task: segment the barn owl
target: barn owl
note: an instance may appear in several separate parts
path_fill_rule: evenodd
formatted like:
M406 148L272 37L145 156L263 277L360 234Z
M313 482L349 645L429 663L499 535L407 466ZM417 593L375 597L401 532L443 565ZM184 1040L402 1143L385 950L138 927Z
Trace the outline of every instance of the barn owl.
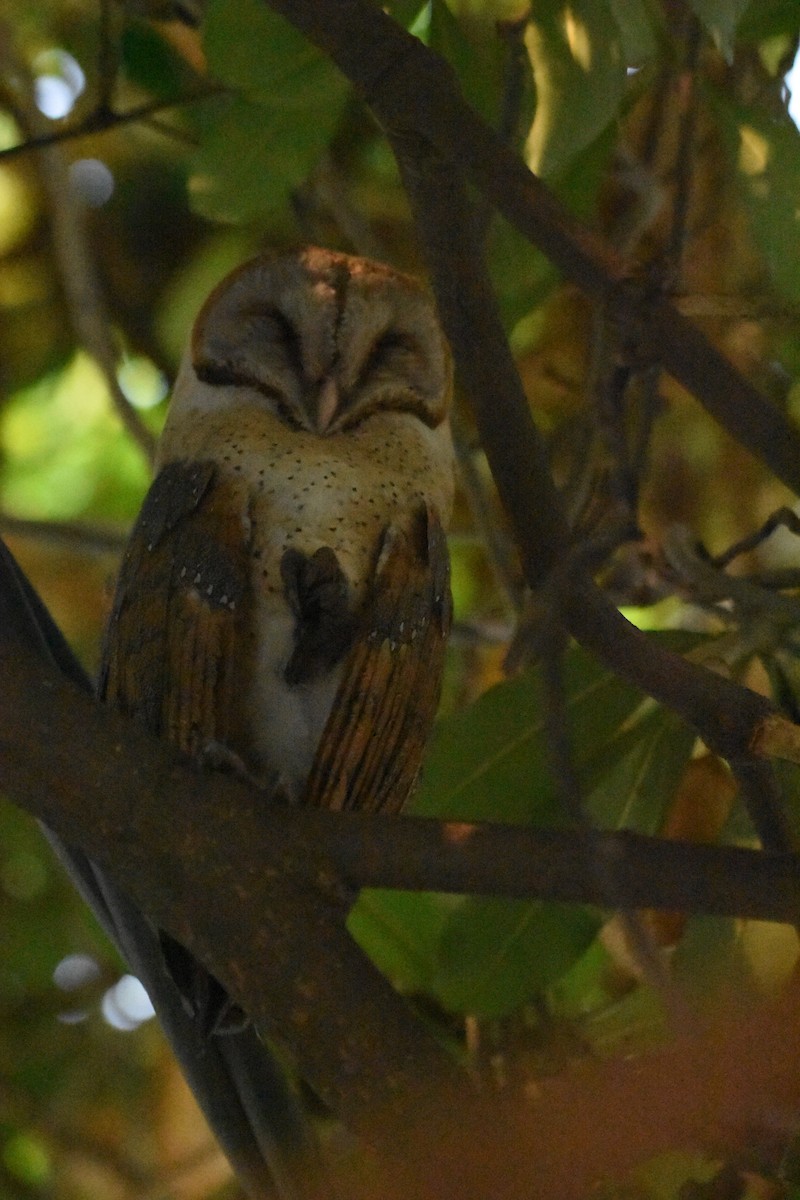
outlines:
M448 421L451 365L430 299L418 283L380 264L312 247L283 257L258 257L235 270L211 293L196 320L176 382L158 453L156 478L132 535L120 575L103 654L100 694L191 754L219 762L220 752L281 798L325 807L397 811L412 790L438 698L450 609L448 563L444 533L453 499L453 457Z
M449 568L444 532L453 502L453 456L448 421L451 380L448 352L429 297L414 280L373 262L310 247L287 256L255 258L232 273L213 291L198 315L177 378L157 456L157 472L124 554L102 654L99 695L202 762L241 771L275 800L329 807L397 811L412 791L438 700L450 609ZM312 1171L314 1194L327 1196L297 1100L252 1026L228 1019L231 1007L220 985L186 951L136 917L118 940L145 980L168 1035L206 1115L239 1175L256 1195L296 1196ZM197 1028L206 1036L198 1054Z

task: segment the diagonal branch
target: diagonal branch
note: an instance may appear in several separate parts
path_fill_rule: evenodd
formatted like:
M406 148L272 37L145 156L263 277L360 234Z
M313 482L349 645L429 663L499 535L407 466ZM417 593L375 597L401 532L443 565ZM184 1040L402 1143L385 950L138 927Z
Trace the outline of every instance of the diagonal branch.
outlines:
M609 245L570 215L546 187L463 100L450 66L367 0L267 0L270 6L292 23L335 62L385 127L403 137L416 136L437 152L450 168L467 175L506 218L524 234L567 276L591 296L629 314L626 327L642 329L642 352L661 362L737 440L766 463L775 475L796 492L800 490L800 432L746 380L717 348L664 298L646 296L628 277L623 261Z
M93 137L119 127L144 122L151 123L167 136L182 137L180 130L156 124L152 119L164 112L178 108L190 106L225 93L227 89L220 85L213 85L172 98L147 101L121 112L98 106L79 121L52 129L33 133L17 144L0 150L0 161L5 161L64 143L89 136Z
M309 840L308 831L291 828L277 809L265 820L266 799L235 779L203 775L167 747L60 678L24 645L5 637L0 645L0 783L13 799L106 869L148 915L206 963L236 1001L272 1036L292 1048L306 1078L332 1108L357 1130L364 1129L375 1106L402 1114L411 1097L420 1095L426 1076L454 1084L460 1073L347 934L344 924L348 901L323 842Z

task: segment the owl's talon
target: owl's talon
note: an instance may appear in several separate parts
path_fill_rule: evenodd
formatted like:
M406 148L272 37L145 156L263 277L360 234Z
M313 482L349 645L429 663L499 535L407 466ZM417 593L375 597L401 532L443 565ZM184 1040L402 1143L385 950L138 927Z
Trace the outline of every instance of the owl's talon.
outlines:
M249 770L241 756L223 743L215 740L210 740L203 745L200 754L200 763L203 768L210 770L216 770L232 774L243 781L260 790L264 790L265 782Z

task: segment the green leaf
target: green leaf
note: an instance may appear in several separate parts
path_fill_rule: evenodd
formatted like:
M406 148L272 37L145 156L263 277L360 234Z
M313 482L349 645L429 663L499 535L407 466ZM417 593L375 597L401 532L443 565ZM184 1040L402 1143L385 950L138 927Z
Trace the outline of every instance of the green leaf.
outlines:
M800 132L787 114L779 118L756 107L737 104L723 93L707 90L725 138L729 156L738 167L738 180L750 219L751 233L767 263L776 288L792 303L800 303L800 260L796 254L787 252L788 248L796 246L800 235Z
M446 0L447 6L458 19L493 25L499 23L515 23L526 17L529 5L527 0Z
M429 0L389 0L382 7L400 24L409 29L419 20L423 19L423 10L428 10L430 6Z
M527 140L526 157L532 170L546 179L557 177L616 117L625 92L626 64L619 29L608 0L578 0L568 3L548 0L534 7L526 39L533 70L537 96L535 117Z
M613 984L615 968L611 954L600 938L595 938L583 955L548 990L548 1009L555 1019L573 1022L580 1020L589 1013L606 1010L614 1001Z
M451 913L462 903L461 897L422 892L417 893L372 889L365 889L361 893L348 918L348 929L357 942L367 951L375 964L402 991L432 993L442 935Z
M325 150L339 124L348 94L348 85L336 68L281 18L257 0L211 0L204 24L204 43L212 73L221 81L242 92L242 96L226 96L203 106L199 113L200 143L194 158L190 190L196 210L212 219L236 222L255 221L284 203L289 191L305 180Z
M307 85L314 94L335 78L342 82L342 77L329 61L288 22L258 0L209 0L203 24L203 42L211 74L222 83L280 107L289 104L302 93Z
M747 9L738 26L738 36L756 41L781 35L794 36L800 27L800 14L796 0L750 0Z
M236 97L225 97L206 105L201 117L200 145L193 157L189 188L193 209L209 219L235 223L254 221L284 203L288 192L306 177L312 164L293 142L294 119L285 113L270 112L260 104Z
M742 945L742 923L730 918L700 915L691 918L677 946L672 962L675 980L682 993L700 1008L713 1012L721 997L735 995L744 1003L757 997L755 980Z
M426 40L431 49L445 57L455 70L465 98L491 125L496 126L501 105L505 48L492 23L485 20L476 22L461 21L444 0L432 0Z
M193 76L184 60L154 26L139 21L125 26L120 41L120 49L127 79L156 96L175 96L190 86Z
M464 900L444 927L439 948L438 969L432 983L432 991L439 1002L449 1010L486 1017L500 1017L518 1008L527 1000L561 977L584 953L598 932L601 920L586 909L535 902L471 897Z
M592 763L591 776L598 781L587 797L587 808L598 824L607 828L625 828L652 835L657 833L668 805L674 794L690 758L695 741L695 734L684 722L668 711L657 707L634 726L612 742Z
M410 806L415 814L463 820L486 820L555 825L564 820L555 800L544 733L546 697L540 672L534 668L491 689L467 710L438 723L426 761L421 787ZM574 758L577 768L585 770L589 760L614 738L621 724L640 706L642 695L578 648L572 648L565 657L565 683L569 723L574 736Z
M712 37L715 43L728 62L732 62L736 31L740 20L749 6L750 0L689 0L690 6Z
M663 17L659 10L645 0L610 0L610 7L620 34L626 67L640 67L657 56L659 49L659 35Z
M558 273L547 258L536 249L525 236L502 218L492 222L488 244L489 265L506 329L511 330L547 297L559 279Z
M465 898L372 891L361 897L351 916L350 931L378 965L404 989L434 995L445 1007L491 1016L508 1011L561 977L588 948L600 924L590 910L535 901L515 901L474 897ZM428 757L422 786L411 805L412 813L463 820L489 820L551 826L565 823L566 816L557 801L548 765L544 716L546 694L538 668L492 688L466 711L439 722ZM565 656L564 671L567 715L574 740L574 760L587 792L591 809L608 825L630 820L638 828L653 828L679 779L695 738L677 719L642 701L641 694L575 646ZM679 650L701 640L681 635L651 635Z
M18 393L5 404L0 421L0 450L3 462L0 472L0 502L5 509L27 516L64 520L93 513L106 519L129 518L135 511L148 484L148 470L141 455L110 410L105 380L96 364L83 352L77 352L65 367Z
M719 1175L721 1165L719 1160L698 1151L670 1150L656 1156L635 1168L630 1174L631 1189L622 1194L639 1196L644 1195L650 1200L679 1200L683 1196L701 1195L710 1197L722 1190L708 1185Z

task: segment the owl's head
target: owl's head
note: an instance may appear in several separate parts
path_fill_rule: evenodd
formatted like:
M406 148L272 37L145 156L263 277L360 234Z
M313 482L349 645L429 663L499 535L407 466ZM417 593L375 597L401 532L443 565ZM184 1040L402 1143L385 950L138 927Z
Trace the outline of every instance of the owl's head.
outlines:
M418 282L379 263L313 247L279 257L258 257L239 267L215 288L198 315L184 365L203 384L239 388L262 395L265 406L289 426L322 435L353 428L376 411L413 412L427 427L436 428L446 419L451 387L450 357L430 297Z

